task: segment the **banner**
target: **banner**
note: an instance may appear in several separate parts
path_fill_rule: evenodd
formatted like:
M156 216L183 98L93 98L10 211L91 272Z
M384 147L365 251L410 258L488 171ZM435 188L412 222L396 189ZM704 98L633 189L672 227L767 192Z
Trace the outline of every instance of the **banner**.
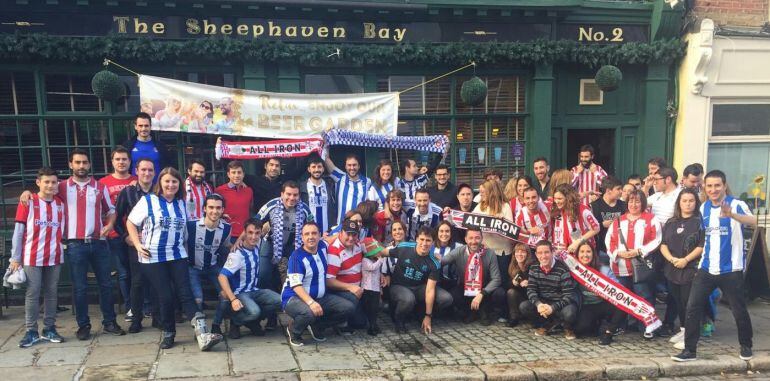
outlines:
M504 218L499 218L486 215L477 214L464 212L456 210L450 210L448 221L456 227L466 229L469 227L474 227L479 229L484 233L491 233L496 234L508 239L526 244L527 237L521 233L521 228L512 222Z
M307 156L313 152L320 152L323 147L323 140L319 138L287 140L259 141L225 141L220 138L217 141L215 148L215 156L218 161L223 158L230 159L264 159L276 157L282 158Z
M398 93L316 94L302 94L276 93L227 88L144 75L139 75L141 111L152 115L152 126L153 130L166 131L271 138L298 138L319 137L323 131L331 129L349 130L379 135L395 136L397 131L398 107Z

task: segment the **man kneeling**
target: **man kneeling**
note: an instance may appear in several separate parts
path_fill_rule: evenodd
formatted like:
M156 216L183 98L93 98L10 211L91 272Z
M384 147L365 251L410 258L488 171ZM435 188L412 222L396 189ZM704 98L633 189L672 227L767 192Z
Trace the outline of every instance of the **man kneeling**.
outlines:
M554 257L552 246L549 241L541 240L536 245L536 254L539 264L533 264L529 270L527 293L528 300L520 303L520 310L524 316L532 320L536 336L542 336L547 335L549 331L559 323L563 325L566 339L571 340L576 338L573 329L573 325L576 319L578 311L576 293L576 285L566 264Z

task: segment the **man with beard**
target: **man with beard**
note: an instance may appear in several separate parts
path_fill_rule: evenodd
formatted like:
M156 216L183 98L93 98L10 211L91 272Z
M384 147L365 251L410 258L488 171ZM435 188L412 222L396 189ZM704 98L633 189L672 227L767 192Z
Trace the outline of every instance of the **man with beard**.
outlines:
M369 188L372 184L371 180L360 173L360 161L355 154L348 154L345 159L345 171L340 170L333 162L327 151L325 162L326 167L336 184L337 199L338 203L337 212L337 219L334 224L339 226L344 218L347 211L355 209L360 203L366 200Z
M224 134L232 134L232 127L236 119L235 112L233 108L233 99L229 97L223 97L218 106L222 115L225 117L216 123L212 128L215 133Z
M468 213L473 211L477 204L473 199L473 190L470 185L463 183L458 185L456 197L457 199L457 210ZM457 227L452 227L452 242L465 242L465 237L467 230ZM444 208L444 213L448 213L450 208Z
M421 227L426 226L432 229L438 225L442 218L442 210L436 205L431 202L429 193L424 189L418 189L415 194L415 198L413 203L405 203L405 217L407 225L407 234L408 240L416 240L417 232Z
M213 192L211 185L205 181L205 174L206 168L203 162L197 159L191 161L187 168L188 177L185 181L186 205L188 220L201 220L204 216L204 203L207 196Z
M437 205L442 208L448 207L457 208L457 201L456 196L457 192L457 188L450 180L450 175L449 168L443 164L439 164L436 169L434 174L436 182L436 186L428 187L428 191L431 199Z
M541 199L547 199L549 195L550 167L548 162L545 157L537 157L533 162L533 172L536 180L533 185Z
M577 190L582 203L587 206L590 205L590 200L592 195L600 196L601 194L598 190L603 179L607 177L607 173L598 165L593 162L595 150L591 145L583 145L580 149L578 157L579 161L578 165L572 168L573 178L572 183L573 187Z
M406 201L414 201L415 193L418 189L422 189L427 185L429 178L429 174L433 169L425 167L419 168L415 160L411 159L405 159L402 163L400 169L403 176L395 178L395 186L404 192ZM440 159L440 156L436 156Z
M131 160L130 173L136 176L136 164L139 159L147 158L153 161L156 177L153 181L154 184L161 169L170 162L165 148L158 142L153 139L151 133L151 115L141 112L134 117L134 125L137 135L133 138L126 141L122 144L130 153Z
M329 232L333 224L337 219L337 205L336 194L334 191L334 183L331 178L323 176L324 172L324 165L320 157L314 156L309 161L307 168L309 175L308 179L300 182L300 199L308 205L320 229L322 234Z
M282 163L280 159L276 158L270 158L265 163L264 167L265 173L262 175L246 175L243 182L252 189L253 193L254 210L260 210L268 201L280 196L282 184L288 179L298 178L301 174L300 165L302 161L297 159L293 160L294 165L287 169L286 174L281 174L282 170Z

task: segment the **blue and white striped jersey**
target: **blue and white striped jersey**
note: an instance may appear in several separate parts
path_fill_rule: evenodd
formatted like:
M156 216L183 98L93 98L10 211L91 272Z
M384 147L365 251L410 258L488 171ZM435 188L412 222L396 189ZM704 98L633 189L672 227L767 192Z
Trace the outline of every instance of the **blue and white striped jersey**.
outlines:
M394 185L391 183L386 183L380 186L374 183L373 183L368 192L367 200L373 201L377 201L379 205L379 210L383 210L384 206L387 204L387 193L394 189Z
M328 189L325 181L321 181L320 185L316 186L311 181L307 181L308 206L314 217L316 224L318 224L321 232L325 232L329 230L334 222L335 221L329 221L329 192L334 190Z
M289 258L287 273L287 278L282 290L282 304L284 308L291 297L297 295L292 288L301 285L308 294L314 299L325 296L325 287L327 267L327 247L325 241L320 240L316 254L309 253L302 247L295 250Z
M702 224L705 234L705 244L699 267L713 275L718 275L744 270L745 254L743 244L743 235L741 223L731 218L721 218L721 207L708 200L699 207L703 218ZM746 203L728 194L724 201L729 204L733 213L743 215L751 215L751 211Z
M246 292L249 292L258 290L259 256L259 249L261 241L253 248L249 249L243 247L229 254L226 262L219 273L228 277L231 289L235 295Z
M438 225L442 218L442 209L437 205L431 202L428 206L428 210L427 214L421 215L413 201L405 201L403 207L406 219L407 231L407 240L412 241L416 240L416 234L420 227L427 226L434 228Z
M368 178L360 175L358 180L353 180L343 171L336 169L331 174L332 179L336 182L338 206L338 212L336 224L339 225L344 220L344 216L347 211L355 208L362 202L366 200L369 189L373 182Z
M208 229L205 224L205 219L201 219L194 221L187 221L187 250L191 260L191 266L199 270L203 270L216 265L219 257L219 253L226 249L225 244L229 239L231 229L231 225L220 219L219 224L215 229Z
M420 189L424 188L427 184L429 180L429 176L426 174L422 174L415 177L412 181L408 181L402 178L398 177L395 179L395 183L396 187L404 192L405 196L404 201L413 201L415 196L415 192Z
M139 263L156 263L188 258L185 247L187 215L184 200L176 199L170 202L165 199L154 194L147 194L139 200L127 217L128 221L141 229L141 243L151 254L150 258L139 257Z

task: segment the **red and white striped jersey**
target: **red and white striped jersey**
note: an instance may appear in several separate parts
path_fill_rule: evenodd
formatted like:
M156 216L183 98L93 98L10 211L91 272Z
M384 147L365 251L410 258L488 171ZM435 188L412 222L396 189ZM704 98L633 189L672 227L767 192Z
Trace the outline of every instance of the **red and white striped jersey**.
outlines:
M62 231L65 227L66 213L65 206L61 199L55 196L51 202L42 199L34 193L26 204L20 203L17 209L15 221L25 225L24 238L22 245L22 266L52 266L61 264L63 260Z
M106 186L92 178L84 185L80 187L71 176L68 180L59 182L58 195L64 203L67 211L67 221L64 239L100 239L100 234L103 227L103 215L114 213L115 209Z
M549 212L544 203L539 200L538 202L538 206L535 212L531 212L527 207L521 207L515 217L515 224L524 229L526 233L530 235L527 244L533 246L541 240L547 239L550 216ZM540 233L536 235L531 234L529 231L533 227L537 227L540 229Z
M213 193L213 189L208 183L204 181L200 184L196 184L188 177L185 181L185 186L186 196L185 196L187 215L188 220L198 220L204 218L204 205L206 196Z
M656 250L660 244L662 239L662 228L658 219L651 213L647 212L643 212L640 217L633 221L628 220L628 213L615 220L608 230L605 239L608 254L610 258L610 264L613 271L617 276L633 276L633 269L630 259L625 259L618 257L619 253L629 250L640 249L643 257ZM621 232L623 236L624 245L621 240Z
M574 238L578 238L591 230L599 230L600 226L590 208L584 205L580 204L577 219L576 221L571 221L566 211L561 211L559 214L551 216L551 225L549 231L550 240L555 248L565 250L572 243ZM588 241L594 246L593 237Z
M512 215L515 217L521 209L525 208L524 204L521 201L520 202L518 198L514 197L509 202L510 207L512 212Z
M115 178L112 174L108 174L97 181L106 186L110 196L110 200L115 206L118 196L123 189L133 184L137 181L137 177L132 175L125 179L121 179ZM108 236L109 239L118 238L119 234L113 230Z
M327 253L327 270L326 279L335 278L340 281L349 284L360 285L362 277L362 266L363 254L360 245L356 244L352 250L346 249L338 237L328 248Z
M573 177L572 184L575 189L580 193L599 191L601 183L608 175L598 164L594 164L597 169L593 172L585 168L582 172L578 173L579 165L572 168ZM590 205L590 199L587 195L581 198L581 203L587 206Z

